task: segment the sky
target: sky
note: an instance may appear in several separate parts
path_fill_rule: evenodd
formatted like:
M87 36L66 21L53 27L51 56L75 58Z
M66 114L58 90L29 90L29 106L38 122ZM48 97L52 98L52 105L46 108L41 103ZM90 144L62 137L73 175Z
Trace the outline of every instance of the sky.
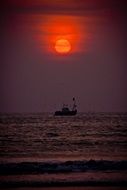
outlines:
M0 95L0 113L27 112L53 112L60 109L64 102L72 107L72 98L76 97L77 108L79 112L123 112L127 111L127 87L126 83L127 79L127 28L126 19L127 21L126 5L125 1L119 0L32 0L6 0L0 3L0 23L1 27L0 34ZM66 39L69 43L71 48L69 52L65 53L58 53L55 48L58 39Z

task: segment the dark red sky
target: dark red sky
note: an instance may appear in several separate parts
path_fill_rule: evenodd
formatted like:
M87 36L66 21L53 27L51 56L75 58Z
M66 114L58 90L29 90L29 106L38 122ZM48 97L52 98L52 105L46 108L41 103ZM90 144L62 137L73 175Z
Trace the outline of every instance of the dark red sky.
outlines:
M127 44L126 7L125 1L111 0L60 0L62 1L54 0L50 1L46 0L5 0L0 9L1 15L0 24L1 22L1 29L0 36L1 40L0 77L0 112L51 112L59 109L62 103L66 103L71 104L72 97L76 96L78 107L79 112L88 111L127 111L127 104L126 100L127 94L127 63L126 48ZM55 40L60 36L68 38L72 46L72 51L66 55L60 55L55 52L54 46Z

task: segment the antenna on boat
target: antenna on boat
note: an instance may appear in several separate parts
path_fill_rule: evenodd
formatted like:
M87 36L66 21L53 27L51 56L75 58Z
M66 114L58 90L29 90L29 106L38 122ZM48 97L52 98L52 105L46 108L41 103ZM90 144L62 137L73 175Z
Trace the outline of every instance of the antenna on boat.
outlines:
M76 107L76 102L74 96L73 98L73 106L72 110L75 111L77 106Z

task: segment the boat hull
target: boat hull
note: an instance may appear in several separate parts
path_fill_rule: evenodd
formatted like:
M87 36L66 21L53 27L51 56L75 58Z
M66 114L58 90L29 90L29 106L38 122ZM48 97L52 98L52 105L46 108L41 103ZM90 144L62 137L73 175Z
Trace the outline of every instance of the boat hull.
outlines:
M60 111L56 111L54 115L59 116L72 116L77 114L77 110L73 111L70 111L66 112Z

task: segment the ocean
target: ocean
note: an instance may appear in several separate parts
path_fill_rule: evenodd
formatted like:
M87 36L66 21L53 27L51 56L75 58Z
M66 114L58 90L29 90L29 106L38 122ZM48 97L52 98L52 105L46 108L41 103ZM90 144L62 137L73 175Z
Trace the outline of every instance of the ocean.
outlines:
M127 113L79 113L75 116L55 116L51 113L41 113L37 114L1 114L0 117L0 188L15 188L46 187L89 187L93 186L95 190L97 186L113 187L111 186L127 187Z

